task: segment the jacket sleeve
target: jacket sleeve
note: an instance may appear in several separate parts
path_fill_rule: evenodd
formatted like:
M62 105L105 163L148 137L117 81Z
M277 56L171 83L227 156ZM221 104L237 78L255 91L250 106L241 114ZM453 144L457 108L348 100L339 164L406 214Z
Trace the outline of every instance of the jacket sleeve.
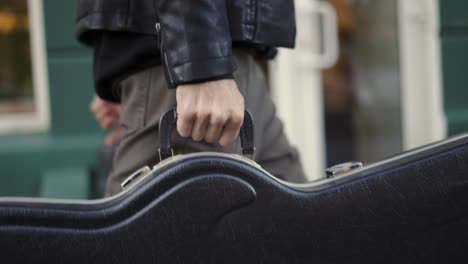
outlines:
M229 27L229 22L225 0L154 0L156 12L158 17L158 22L156 26L158 33L162 59L164 66L167 80L170 88L174 88L181 84L195 82L202 80L216 79L218 77L232 74L235 70L236 66L232 57L232 44Z

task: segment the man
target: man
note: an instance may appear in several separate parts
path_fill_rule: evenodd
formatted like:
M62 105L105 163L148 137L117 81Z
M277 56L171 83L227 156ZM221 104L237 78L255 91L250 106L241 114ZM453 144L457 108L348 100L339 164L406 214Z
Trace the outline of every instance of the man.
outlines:
M256 161L275 176L294 181L302 181L304 177L297 153L289 144L284 134L281 122L276 116L274 106L267 92L266 80L260 62L273 56L277 47L293 47L295 38L295 21L293 0L199 0L195 1L171 0L78 0L77 32L78 40L94 48L94 70L97 95L106 101L121 102L120 123L124 128L121 141L114 160L114 167L108 181L107 192L109 196L120 191L120 184L123 179L144 165L153 165L159 161L156 153L157 145L158 121L162 113L177 105L178 116L177 131L180 136L175 138L173 143L176 154L200 151L219 151L231 153L240 153L237 141L245 107L251 112L255 119ZM115 111L106 111L103 100L97 99L97 106L104 109L98 118L108 128L116 116ZM107 112L111 117L104 123Z

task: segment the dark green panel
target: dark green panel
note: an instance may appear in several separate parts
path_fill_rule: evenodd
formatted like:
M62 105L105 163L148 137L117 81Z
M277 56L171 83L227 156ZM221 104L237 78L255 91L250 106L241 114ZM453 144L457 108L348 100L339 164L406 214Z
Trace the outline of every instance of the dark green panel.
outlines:
M41 178L40 193L40 197L64 199L89 199L91 187L90 183L89 170L85 167L80 167L76 168L54 169L45 171Z
M92 78L92 58L90 50L83 47L78 44L75 38L75 1L70 1L44 0L44 7L46 31L49 74L49 83L51 110L51 133L54 135L64 135L82 133L95 133L99 131L98 125L89 109L89 105L94 93Z
M49 76L51 111L52 135L62 135L82 133L94 133L100 130L98 126L89 110L89 104L93 95L92 68L92 61L91 52L78 44L75 38L75 1L70 1L44 0L44 7L46 31L49 72Z
M464 0L439 0L440 7L441 21L442 27L459 27L468 28L468 1Z
M35 196L39 195L42 177L48 172L58 169L79 168L86 171L94 161L96 157L97 146L102 143L102 135L73 136L61 137L53 137L46 135L22 135L20 136L4 136L0 137L0 146L1 174L0 196Z
M89 105L94 93L90 68L91 60L91 56L84 56L72 58L49 58L49 75L52 121L52 129L51 133L55 135L73 134L80 133L94 133L100 130L93 114L90 112Z
M466 133L468 130L468 122L467 117L468 115L468 111L464 110L460 112L452 111L449 110L446 114L446 115L448 122L448 129L449 135L455 135L463 133Z
M466 131L468 131L468 76L467 72L468 66L468 35L449 35L442 38L442 66L444 78L443 77L444 97L444 106L448 121L450 135Z
M76 49L81 48L79 44L75 40L75 23L76 1L64 0L43 0L47 45L48 49L60 49L60 50L73 48Z

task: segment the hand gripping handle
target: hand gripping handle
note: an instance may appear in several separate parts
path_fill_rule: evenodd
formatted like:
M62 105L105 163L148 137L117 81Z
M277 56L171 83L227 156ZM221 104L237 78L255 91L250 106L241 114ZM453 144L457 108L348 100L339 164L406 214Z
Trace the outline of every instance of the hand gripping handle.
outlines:
M177 122L177 112L175 107L162 115L160 119L159 125L160 147L158 151L159 153L160 161L168 158L174 155L173 150L171 146L171 138L172 132ZM246 156L253 159L254 154L255 150L254 139L254 132L253 119L251 114L247 111L245 111L243 124L240 131L241 144L242 150L242 155Z

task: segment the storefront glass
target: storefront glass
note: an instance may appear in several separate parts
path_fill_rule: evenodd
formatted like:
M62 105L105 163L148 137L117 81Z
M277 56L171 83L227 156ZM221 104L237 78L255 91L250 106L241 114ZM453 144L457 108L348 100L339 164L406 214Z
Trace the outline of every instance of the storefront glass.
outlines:
M401 86L399 53L398 9L396 0L328 0L337 11L339 23L340 47L340 57L336 66L324 72L325 121L326 125L327 151L328 166L334 164L350 160L359 160L367 163L377 161L398 153L403 150L401 107Z
M0 116L18 113L29 113L35 111L33 86L30 38L30 34L28 10L28 2L25 0L1 0L0 3Z

